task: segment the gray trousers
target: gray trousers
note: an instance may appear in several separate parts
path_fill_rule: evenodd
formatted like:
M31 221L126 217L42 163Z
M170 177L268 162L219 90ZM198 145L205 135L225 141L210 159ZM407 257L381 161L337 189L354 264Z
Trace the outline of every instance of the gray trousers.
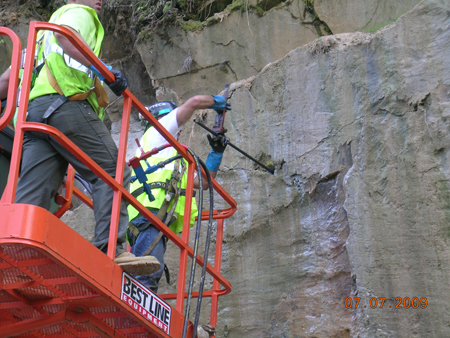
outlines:
M58 191L62 183L68 167L69 162L84 179L92 184L92 194L96 223L93 244L102 251L106 253L108 244L113 195L113 190L102 180L58 142L48 135L34 132L25 132L23 147L21 174L18 184L15 202L25 204L37 205L49 210L52 199ZM118 149L108 130L87 101L67 101L48 118L47 124L56 128L64 134L111 176L115 177ZM29 103L27 121L40 121L45 111L59 95L53 94L36 98ZM126 231L128 224L128 215L126 207L126 203L123 199L121 203L116 255L124 252L123 244L126 240ZM130 175L130 169L125 165L124 186L128 191Z

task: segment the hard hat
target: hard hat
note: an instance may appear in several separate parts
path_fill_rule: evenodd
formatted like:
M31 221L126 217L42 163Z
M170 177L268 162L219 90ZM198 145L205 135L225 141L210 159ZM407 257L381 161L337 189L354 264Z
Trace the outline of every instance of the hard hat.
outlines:
M178 107L176 105L174 102L168 101L162 101L164 102L159 102L152 105L148 107L146 107L147 109L154 117L158 119L166 115Z
M175 103L170 101L161 101L163 102L159 102L145 108L157 119L158 119L168 114L172 111L177 107ZM147 120L145 122L145 127L144 132L146 132L151 126Z

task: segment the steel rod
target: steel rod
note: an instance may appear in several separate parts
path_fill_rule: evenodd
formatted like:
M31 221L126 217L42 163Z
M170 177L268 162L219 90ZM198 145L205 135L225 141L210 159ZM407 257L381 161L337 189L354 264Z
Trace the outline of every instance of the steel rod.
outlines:
M236 150L257 164L265 169L272 174L274 174L274 168L272 168L268 167L257 160L230 142L228 138L221 134L217 133L205 125L201 122L194 119L193 121L200 126L215 136L224 137L225 137L225 141L227 145L229 145Z

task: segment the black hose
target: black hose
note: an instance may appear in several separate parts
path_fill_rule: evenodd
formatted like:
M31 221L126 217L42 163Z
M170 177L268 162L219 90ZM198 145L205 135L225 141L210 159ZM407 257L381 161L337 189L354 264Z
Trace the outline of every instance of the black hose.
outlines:
M200 162L205 172L207 177L210 196L210 200L209 219L206 238L204 257L204 262L202 268L201 279L199 289L199 294L198 298L197 303L196 315L194 323L194 333L193 338L195 338L197 333L196 329L198 325L200 313L203 292L207 265L210 246L210 241L211 233L213 222L213 208L214 204L213 199L214 192L213 188L210 174L204 162L201 159Z
M192 296L192 292L195 275L196 262L197 258L201 223L201 214L203 202L203 182L198 158L195 154L191 149L187 148L187 151L191 154L195 161L196 169L198 173L199 185L199 204L198 209L200 213L197 219L197 226L194 244L194 248L192 261L190 278L189 282L187 302L186 305L184 322L182 338L186 338L188 323L189 314L190 308L190 303ZM194 333L193 338L197 337L196 336L196 330L194 327Z

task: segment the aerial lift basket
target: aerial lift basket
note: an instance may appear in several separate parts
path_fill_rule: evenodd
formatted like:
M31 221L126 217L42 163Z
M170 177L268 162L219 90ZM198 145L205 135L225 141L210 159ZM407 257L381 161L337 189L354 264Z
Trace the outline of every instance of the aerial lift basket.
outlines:
M128 89L123 93L124 101L116 176L112 178L65 136L56 129L45 124L26 122L25 117L28 103L33 59L35 52L36 35L39 30L52 30L65 35L111 83L114 79L113 74L65 27L47 23L31 22L29 32L22 87L9 171L9 179L0 201L0 337L182 337L184 318L183 310L184 306L188 257L193 257L193 250L189 245L189 224L194 174L194 162L192 157L153 117ZM53 213L36 206L14 203L16 187L18 179L24 131L35 131L48 134L74 154L114 190L114 195L108 251L106 255L59 219L70 206L73 194L92 208L92 201L73 185L74 171L69 165L65 192L60 208ZM172 232L129 193L122 185L131 107L143 115L189 163L189 169L184 224L181 238ZM121 198L125 200L153 222L180 250L177 292L172 294L154 294L135 279L124 272L114 261ZM211 297L211 308L210 325L215 326L217 322L218 297L231 292L231 285L220 273L224 219L231 216L236 211L236 203L217 182L213 181L213 187L230 207L226 209L213 211L217 223L214 267L208 264L206 270L213 280L212 290L203 291L203 297ZM6 109L0 120L0 130L8 126L15 112L21 49L21 43L16 34L8 28L0 27L0 35L9 37L12 42L11 75ZM194 330L190 321L186 337L192 337ZM202 212L202 219L208 219L208 212ZM197 261L201 266L204 260L198 255ZM169 300L173 300L174 306L169 305Z

